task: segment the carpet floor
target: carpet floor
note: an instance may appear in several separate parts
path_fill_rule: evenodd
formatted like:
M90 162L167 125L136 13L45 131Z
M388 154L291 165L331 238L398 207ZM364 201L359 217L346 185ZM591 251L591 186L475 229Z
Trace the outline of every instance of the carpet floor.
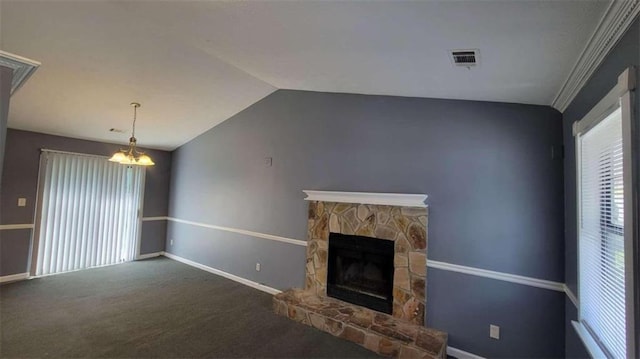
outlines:
M300 358L354 358L377 357L374 353L354 344L274 314L271 305L271 295L215 275L166 258L157 258L0 285L0 357L47 357L60 358L83 357L118 358L129 357L186 358L277 357Z

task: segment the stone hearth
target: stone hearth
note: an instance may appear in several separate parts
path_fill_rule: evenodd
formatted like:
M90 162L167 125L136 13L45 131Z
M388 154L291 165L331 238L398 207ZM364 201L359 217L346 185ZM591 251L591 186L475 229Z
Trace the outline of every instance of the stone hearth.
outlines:
M351 341L379 354L386 356L405 358L446 358L447 334L440 331L413 324L386 314L377 312L332 298L323 296L317 296L313 292L302 290L290 290L274 296L274 311L279 314L301 323L309 325L338 337Z
M426 297L425 293L427 234L428 215L426 206L420 202L413 206L404 204L394 205L331 202L318 200L309 202L308 221L308 237L305 284L305 290L293 289L274 296L274 310L281 315L359 344L381 355L417 358L446 358L447 333L424 327ZM327 297L328 242L330 232L376 238L394 242L393 305L392 316L333 298ZM327 192L334 196L340 192ZM356 193L351 195L370 195Z

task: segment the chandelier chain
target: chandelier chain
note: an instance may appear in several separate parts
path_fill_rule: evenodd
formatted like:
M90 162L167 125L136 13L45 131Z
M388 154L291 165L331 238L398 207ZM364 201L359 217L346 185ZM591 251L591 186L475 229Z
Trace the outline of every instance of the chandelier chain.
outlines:
M135 130L137 115L137 109L140 105L136 103L132 103L132 105L134 108L134 114L132 130L132 137L135 138Z

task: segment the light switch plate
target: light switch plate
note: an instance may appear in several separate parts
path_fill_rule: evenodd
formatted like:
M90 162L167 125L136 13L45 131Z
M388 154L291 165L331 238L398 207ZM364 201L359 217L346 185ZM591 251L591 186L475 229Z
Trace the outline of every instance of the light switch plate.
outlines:
M26 198L18 198L18 207L25 207L26 205Z
M490 338L496 339L500 339L500 327L495 325L490 325Z
M269 167L273 166L272 165L272 157L265 157L264 160L265 165Z

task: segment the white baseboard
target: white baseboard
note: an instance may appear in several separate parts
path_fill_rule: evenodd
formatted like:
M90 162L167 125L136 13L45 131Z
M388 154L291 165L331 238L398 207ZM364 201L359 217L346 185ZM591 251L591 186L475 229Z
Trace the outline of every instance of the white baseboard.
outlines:
M277 294L281 292L280 290L243 278L199 263L190 260L167 252L163 252L163 255L169 258L197 268L226 278L257 289L270 294Z
M152 253L142 254L137 257L136 260L142 260L155 257L162 256L164 253L164 251L159 251L161 252L156 252Z
M4 283L9 282L24 280L29 278L29 274L30 273L26 272L24 273L20 273L11 275L1 276L0 279L0 283Z
M465 351L451 347L447 346L447 355L453 356L454 357L458 359L485 359L485 358Z

